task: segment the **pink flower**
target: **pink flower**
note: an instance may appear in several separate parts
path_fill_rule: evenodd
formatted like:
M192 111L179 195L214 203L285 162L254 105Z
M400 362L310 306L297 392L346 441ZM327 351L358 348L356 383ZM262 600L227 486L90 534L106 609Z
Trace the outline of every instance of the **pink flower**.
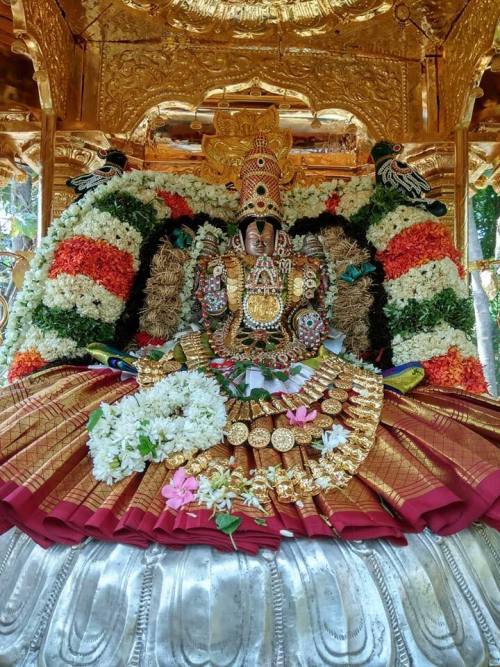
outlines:
M198 487L198 483L194 477L186 477L185 469L181 467L174 474L170 484L165 485L161 491L161 495L167 499L166 503L167 507L176 510L189 503L194 501L195 497L193 493Z
M304 406L300 406L295 412L288 410L286 414L290 424L302 427L308 422L312 421L316 418L317 414L317 410L314 410L309 413L307 412L307 408Z

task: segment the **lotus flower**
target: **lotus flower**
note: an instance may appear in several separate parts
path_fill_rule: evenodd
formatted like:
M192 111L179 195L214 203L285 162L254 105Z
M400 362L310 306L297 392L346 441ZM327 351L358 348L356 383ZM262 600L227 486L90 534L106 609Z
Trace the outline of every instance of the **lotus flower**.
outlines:
M289 409L286 414L286 415L291 425L302 427L307 423L313 421L317 415L317 411L315 410L308 412L306 406L301 406L297 408L295 413Z
M195 500L195 496L193 492L198 489L198 483L194 476L186 477L185 469L182 467L176 470L170 483L164 486L161 491L161 495L165 498L167 507L177 510Z

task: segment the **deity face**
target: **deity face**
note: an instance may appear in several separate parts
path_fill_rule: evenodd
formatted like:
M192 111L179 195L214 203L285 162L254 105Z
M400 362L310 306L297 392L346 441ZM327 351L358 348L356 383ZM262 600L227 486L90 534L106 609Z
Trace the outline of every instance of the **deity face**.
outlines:
M265 223L262 232L260 232L255 221L248 225L245 236L245 250L248 255L257 256L270 256L274 254L275 238L275 233L273 225L268 222Z

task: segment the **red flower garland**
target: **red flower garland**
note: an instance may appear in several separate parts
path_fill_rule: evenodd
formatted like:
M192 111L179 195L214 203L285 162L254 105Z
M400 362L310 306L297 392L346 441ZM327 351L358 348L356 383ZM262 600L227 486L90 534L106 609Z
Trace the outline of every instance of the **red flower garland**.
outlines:
M450 347L447 354L435 357L429 360L422 362L428 382L435 385L447 387L461 387L473 393L487 393L487 386L484 377L482 366L478 360L472 357L464 358L456 347Z
M335 215L336 215L338 206L340 202L340 197L338 193L334 192L329 196L329 197L326 202L326 209L330 214Z
M41 368L47 364L47 363L36 350L26 350L28 351L17 352L14 356L13 360L8 372L7 378L9 383L10 383Z
M150 345L156 346L161 345L165 342L165 338L154 337L146 332L141 331L136 333L135 338L137 343L140 347L144 347Z
M157 190L156 195L163 200L163 201L171 210L171 219L176 219L184 216L193 217L193 212L185 198L178 194L162 190Z
M460 253L454 246L448 231L442 223L429 221L416 224L404 230L392 238L385 251L377 253L376 259L383 263L386 279L398 278L412 268L420 266L432 260L437 260L449 257L455 262L461 276L464 277L464 270L460 263Z
M123 299L127 298L135 275L132 258L129 252L122 251L102 240L95 240L85 237L76 236L61 242L56 249L54 259L49 274L49 278L54 278L61 274L74 275L82 274L90 278L107 289L112 293Z

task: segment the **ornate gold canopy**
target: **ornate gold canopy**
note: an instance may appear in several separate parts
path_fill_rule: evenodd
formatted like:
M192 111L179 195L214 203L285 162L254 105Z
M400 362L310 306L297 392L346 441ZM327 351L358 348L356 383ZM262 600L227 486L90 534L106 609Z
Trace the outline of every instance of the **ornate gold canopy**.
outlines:
M305 35L316 34L330 30L333 23L368 20L377 14L388 11L392 5L391 0L251 0L245 2L241 0L192 0L188 3L184 0L158 0L154 2L147 0L122 0L123 4L134 9L141 9L158 18L162 19L172 27L191 31L201 35L214 37L218 34L238 39L255 38L279 31L283 33L291 31Z

